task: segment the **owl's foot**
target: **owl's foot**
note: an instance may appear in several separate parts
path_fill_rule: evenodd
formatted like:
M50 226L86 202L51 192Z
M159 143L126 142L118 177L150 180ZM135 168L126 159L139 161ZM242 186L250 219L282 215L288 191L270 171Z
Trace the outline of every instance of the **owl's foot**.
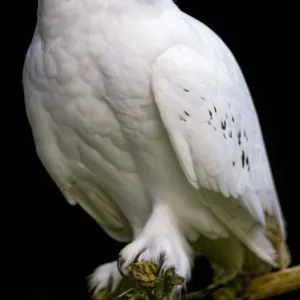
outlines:
M118 286L121 280L122 280L122 276L118 270L117 261L113 261L115 262L108 263L100 266L89 276L89 284L91 291L92 289L94 293L97 293L102 290L105 290L110 293L114 291Z
M160 271L164 272L172 268L177 274L185 279L184 284L189 279L191 271L190 264L189 249L186 242L178 230L173 218L171 211L166 207L157 206L154 210L146 225L139 236L131 243L124 248L120 253L118 264L120 272L125 275L129 274L128 267L135 262L140 261L146 261L156 263L159 267Z
M219 286L224 285L231 281L232 280L239 274L240 270L240 268L232 266L231 268L223 268L222 266L212 262L210 262L212 268L214 272L213 284L209 286L210 289L214 289L218 287Z
M128 275L128 267L135 262L140 261L144 261L153 262L158 265L160 270L164 272L169 269L174 268L176 273L181 276L185 278L189 277L190 270L190 266L188 258L185 252L181 249L175 248L172 238L162 235L158 234L151 236L144 236L139 238L128 245L120 252L118 263L121 274Z

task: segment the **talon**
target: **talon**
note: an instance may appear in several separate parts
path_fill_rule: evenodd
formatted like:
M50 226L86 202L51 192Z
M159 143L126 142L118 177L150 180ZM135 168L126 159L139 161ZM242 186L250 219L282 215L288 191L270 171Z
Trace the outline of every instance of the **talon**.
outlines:
M144 252L146 251L146 248L143 248L135 258L133 262L134 263L138 262L139 258L143 253Z
M124 277L124 274L122 270L122 265L124 264L124 260L120 254L117 261L117 267L120 274Z
M166 255L165 251L164 253L163 251L160 255L159 260L159 272L160 272L163 265L165 261Z

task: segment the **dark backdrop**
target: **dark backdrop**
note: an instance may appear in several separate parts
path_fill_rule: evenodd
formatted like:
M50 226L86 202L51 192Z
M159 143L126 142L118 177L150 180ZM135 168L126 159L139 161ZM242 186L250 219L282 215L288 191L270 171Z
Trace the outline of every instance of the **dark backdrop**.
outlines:
M13 178L18 181L18 185L14 185L14 194L17 201L12 203L17 206L20 216L16 234L19 246L14 249L27 266L23 275L28 281L26 294L30 295L30 300L70 300L82 300L89 299L86 287L86 277L94 268L103 263L114 260L123 245L113 241L78 207L69 206L53 183L37 158L30 130L24 108L21 80L21 72L25 53L30 42L35 25L37 0L26 0L19 4L16 21L13 25L17 27L18 34L11 49L18 52L14 57L17 69L14 75L13 84L19 88L12 90L17 93L14 108L19 113L17 119L13 121L12 136L22 136L22 145L18 142L15 148L18 152L18 169L13 169ZM275 180L288 226L289 236L288 240L293 257L293 264L300 264L300 248L297 240L299 236L298 213L299 200L298 185L299 172L297 168L299 156L297 146L297 138L299 137L297 80L300 74L296 72L296 60L293 54L296 34L292 32L292 12L294 8L281 5L264 6L248 1L240 1L238 6L231 1L222 5L216 1L204 1L182 0L177 2L181 9L205 23L211 28L227 43L241 66L253 96L261 124ZM204 260L198 260L190 288L206 285L211 279L211 272ZM289 299L296 299L295 292ZM286 295L281 299L288 299Z

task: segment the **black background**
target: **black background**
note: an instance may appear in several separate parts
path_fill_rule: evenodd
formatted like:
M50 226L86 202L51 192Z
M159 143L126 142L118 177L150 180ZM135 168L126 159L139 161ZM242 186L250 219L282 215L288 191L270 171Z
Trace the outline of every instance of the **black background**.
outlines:
M26 0L19 4L14 24L17 32L9 50L14 51L14 62L16 66L13 76L13 88L12 92L16 93L13 104L18 117L10 118L12 143L16 143L16 147L9 147L11 154L15 154L13 159L17 166L10 169L10 182L14 182L12 202L18 212L18 219L13 213L11 219L18 225L14 236L20 246L14 248L21 260L26 261L26 271L22 274L29 282L26 293L33 299L44 300L48 299L81 300L89 299L86 286L86 278L94 268L103 263L115 260L118 253L124 245L114 242L80 208L68 205L36 157L34 146L24 107L21 79L21 72L25 54L31 40L36 20L36 0ZM236 5L232 2L224 4L212 1L208 3L203 1L184 0L176 2L181 9L203 22L215 31L227 44L239 62L251 91L261 123L267 149L283 210L288 226L288 241L293 258L293 265L300 264L300 248L297 240L299 236L298 213L299 200L298 185L299 173L297 167L299 155L297 145L299 126L297 82L299 75L296 71L296 58L293 54L297 36L293 31L294 27L292 13L295 8L275 4L263 6L257 3L241 1ZM198 260L190 288L200 287L209 283L212 274L205 261ZM289 297L285 295L282 299L295 299L299 297L295 293Z

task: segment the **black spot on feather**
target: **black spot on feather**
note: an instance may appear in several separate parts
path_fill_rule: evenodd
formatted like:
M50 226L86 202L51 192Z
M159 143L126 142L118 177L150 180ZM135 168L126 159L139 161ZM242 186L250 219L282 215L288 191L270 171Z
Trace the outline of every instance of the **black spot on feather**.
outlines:
M221 127L224 131L226 128L226 121L224 120L225 121L221 121Z
M243 169L245 165L245 153L243 149L241 158L242 164Z

